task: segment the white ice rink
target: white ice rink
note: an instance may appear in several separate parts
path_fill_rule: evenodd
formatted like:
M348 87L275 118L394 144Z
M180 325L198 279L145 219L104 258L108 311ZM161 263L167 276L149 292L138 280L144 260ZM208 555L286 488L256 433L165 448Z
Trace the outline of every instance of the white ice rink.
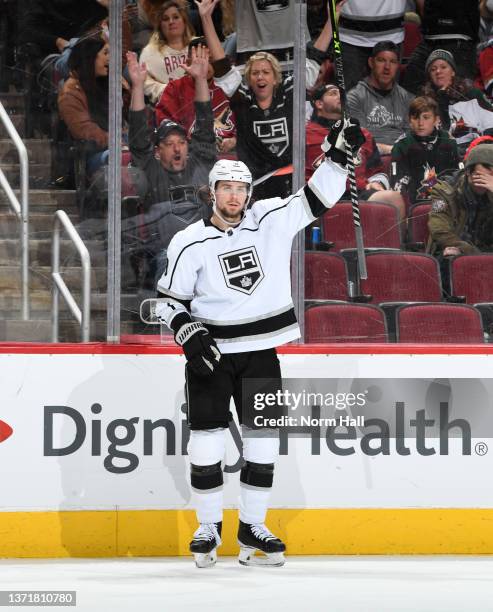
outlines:
M290 557L283 568L263 568L241 567L234 558L221 558L213 569L197 570L191 559L183 558L88 560L0 560L0 590L77 590L77 607L55 609L104 612L243 612L322 612L493 612L493 557L448 556L444 557L345 557ZM36 610L55 610L53 607L17 607L9 609Z

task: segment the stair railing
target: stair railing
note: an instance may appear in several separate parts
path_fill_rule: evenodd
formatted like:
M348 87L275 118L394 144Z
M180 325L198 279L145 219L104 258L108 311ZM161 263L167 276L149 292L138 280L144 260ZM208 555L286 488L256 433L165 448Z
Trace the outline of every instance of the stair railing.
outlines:
M21 200L20 203L2 169L0 167L0 185L5 192L11 208L17 217L20 223L21 265L21 318L25 321L29 319L30 315L29 284L29 202L28 198L29 190L29 163L27 150L24 143L18 133L1 101L0 104L0 119L14 144L19 154L20 167L20 194Z
M69 309L79 324L83 343L90 341L90 322L91 314L90 310L91 292L91 264L90 255L88 250L67 214L62 210L57 210L54 219L52 243L52 269L51 273L52 279L52 342L59 342L59 297L61 293ZM80 255L82 267L82 308L79 307L62 277L60 271L60 234L63 227Z

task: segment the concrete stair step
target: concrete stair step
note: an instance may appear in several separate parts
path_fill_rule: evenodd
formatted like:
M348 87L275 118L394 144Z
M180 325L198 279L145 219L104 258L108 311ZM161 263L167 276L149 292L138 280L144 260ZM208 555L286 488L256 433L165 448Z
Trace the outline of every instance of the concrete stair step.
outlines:
M43 240L30 240L30 265L35 266L51 266L52 241L48 239ZM0 241L0 266L11 265L17 265L20 259L21 253L19 239L6 239ZM70 240L61 240L60 247L60 260L62 266L80 265L80 258L73 244ZM103 241L84 241L91 255L91 262L93 266L102 267L106 265L107 255Z
M20 266L0 266L0 291L9 290L13 290L20 291L21 286L20 271ZM29 276L29 285L31 290L36 290L43 289L48 290L52 287L51 269L48 265L39 267L31 268ZM66 267L61 269L61 274L65 282L71 291L79 290L82 285L82 271L80 267ZM91 273L91 281L92 291L106 291L107 271L105 268L92 268Z
M17 113L9 115L12 122L14 126L22 139L25 137L25 117L24 113ZM4 126L2 122L0 122L0 139L5 139L9 138L8 133Z
M23 342L43 342L50 343L52 335L52 325L50 319L41 319L37 320L23 321L16 319L9 319L0 321L0 341ZM59 334L59 342L81 342L81 332L78 323L74 320L68 320L60 321ZM106 338L106 320L96 320L91 322L90 341L104 341ZM134 331L134 325L130 322L122 322L121 326L122 334L132 334Z
M28 152L28 156L30 165L44 163L51 163L52 157L52 150L51 141L40 139L25 139L24 142ZM19 156L13 141L4 139L0 141L0 163L5 164L9 163L14 164L19 164Z
M36 188L49 187L51 180L51 163L35 163L29 165L29 186L32 188ZM3 163L2 161L1 167L12 188L19 187L20 181L20 167L18 163Z
M51 291L47 290L30 291L30 300L31 314L32 318L49 318L51 311L52 298ZM5 289L0 292L0 319L9 317L16 318L21 311L21 300L19 291L9 289ZM127 321L137 319L140 298L136 294L130 293L124 293L121 297L121 319ZM91 313L93 317L98 317L105 316L107 305L107 298L106 293L91 293ZM60 297L60 316L69 311L62 297ZM73 296L77 304L81 305L81 296L80 292L74 291Z
M29 203L31 212L54 212L58 209L62 209L68 212L72 210L76 212L76 195L74 190L50 189L30 189L29 194ZM3 190L0 190L0 211L7 210L8 204L7 198ZM14 189L14 192L20 200L20 193L19 189Z
M47 213L33 213L29 215L29 235L30 239L47 239L51 238L53 229L53 214ZM0 239L5 238L11 238L19 235L19 222L16 216L12 213L0 212ZM72 221L76 224L77 220L72 217Z

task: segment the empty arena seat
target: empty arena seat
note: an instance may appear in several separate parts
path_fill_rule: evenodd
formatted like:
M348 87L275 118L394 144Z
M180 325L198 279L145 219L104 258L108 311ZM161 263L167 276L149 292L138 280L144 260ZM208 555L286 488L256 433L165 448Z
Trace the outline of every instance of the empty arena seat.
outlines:
M315 251L309 251L305 253L305 299L341 300L345 301L349 299L347 265L345 260L340 254Z
M346 304L327 304L311 306L305 312L305 343L386 343L388 340L385 316L382 310L375 306L363 304Z
M401 249L400 225L398 212L395 207L387 203L369 202L360 202L360 212L364 243L365 247L383 247ZM338 251L356 246L352 208L351 202L340 201L321 217L324 240L334 242L334 250Z
M368 278L360 281L360 293L372 296L371 302L375 304L386 302L440 302L442 297L442 291L439 267L437 260L428 254L398 251L376 252L367 253L366 262Z
M399 306L396 311L396 334L398 342L409 343L432 343L445 344L456 343L460 344L467 343L484 343L484 337L481 316L479 312L472 306L461 304L432 303L428 304L412 304Z
M431 202L419 202L410 208L408 219L408 239L409 247L415 248L423 251L426 246L429 237L428 222L429 213L431 209Z
M467 304L474 304L488 302L493 302L493 254L479 254L477 255L462 255L454 258L450 263L450 274L451 292L453 296L464 297Z

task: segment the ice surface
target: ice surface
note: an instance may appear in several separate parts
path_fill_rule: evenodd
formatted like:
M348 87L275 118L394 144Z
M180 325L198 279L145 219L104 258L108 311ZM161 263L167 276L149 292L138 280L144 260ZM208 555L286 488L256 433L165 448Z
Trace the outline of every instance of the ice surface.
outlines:
M214 568L198 570L190 558L88 559L49 560L0 560L0 590L77 590L77 608L57 608L101 612L196 612L200 610L215 612L299 612L445 612L493 611L493 557L451 556L362 557L336 556L289 557L283 568L257 568L240 566L235 558L221 556ZM21 607L26 610L51 610L55 608Z

